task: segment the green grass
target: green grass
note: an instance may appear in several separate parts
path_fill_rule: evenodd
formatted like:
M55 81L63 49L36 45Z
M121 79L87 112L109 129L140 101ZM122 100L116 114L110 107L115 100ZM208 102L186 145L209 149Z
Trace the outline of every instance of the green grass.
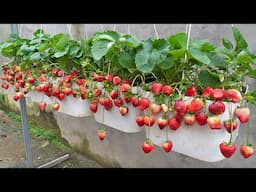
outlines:
M56 146L65 150L68 151L71 149L61 141L61 139L57 133L52 130L51 130L44 128L39 127L35 125L32 121L28 121L28 125L30 134L38 138L42 139L47 140L52 143L56 145ZM14 112L9 112L8 114L7 112L8 117L18 122L21 122L21 116Z

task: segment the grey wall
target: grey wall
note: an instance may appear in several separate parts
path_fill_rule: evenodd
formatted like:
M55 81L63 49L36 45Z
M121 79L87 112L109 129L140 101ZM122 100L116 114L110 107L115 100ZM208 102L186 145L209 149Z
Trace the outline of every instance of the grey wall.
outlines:
M99 161L103 162L109 166L118 167L118 166L125 167L256 167L256 160L254 156L247 160L243 159L239 152L239 146L245 142L246 134L246 126L242 125L239 130L239 135L236 143L238 148L235 155L229 159L214 163L209 163L197 160L175 152L168 154L163 153L160 147L156 147L152 154L144 155L141 149L141 144L145 139L145 132L129 134L118 131L107 127L108 135L105 141L101 142L96 138L97 128L101 125L94 121L92 117L84 118L76 118L63 114L54 112L54 115L60 128L62 135L74 148L84 153L88 154L93 158ZM220 43L220 38L225 37L232 41L231 24L192 24L191 38L206 38L215 43ZM34 30L41 27L48 32L52 34L62 32L66 33L69 32L69 25L63 24L49 24L45 25L33 24L19 24L19 31L22 36L30 38ZM90 37L94 32L102 30L100 24L92 24L84 25L73 25L70 31L73 38L85 38L86 34ZM149 37L155 37L154 29L152 24L129 24L130 33L135 35L141 39L145 39ZM251 49L256 52L256 24L235 24L240 30L248 42ZM184 32L186 28L186 24L156 24L160 37L165 37L178 32ZM255 108L251 106L252 112L251 121L251 132L250 139L252 144L256 147L256 130L254 126L256 123L256 112ZM121 32L127 33L128 28L128 24L117 24L115 29ZM0 38L8 33L8 26L0 24ZM104 29L113 29L114 24L103 24ZM256 89L255 81L249 80L250 88Z

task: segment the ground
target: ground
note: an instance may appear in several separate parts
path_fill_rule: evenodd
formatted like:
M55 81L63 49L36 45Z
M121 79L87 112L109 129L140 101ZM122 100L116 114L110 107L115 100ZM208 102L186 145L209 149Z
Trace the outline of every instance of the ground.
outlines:
M33 167L39 167L39 166L56 159L66 154L69 154L69 158L66 160L54 166L53 168L102 168L99 164L91 159L83 155L77 153L72 150L67 144L63 143L58 142L57 144L49 139L48 140L39 136L36 136L36 134L30 133L31 143L33 162ZM10 118L10 115L1 110L0 111L0 168L22 168L26 167L25 154L24 149L23 134L21 126L21 123L13 118ZM63 141L60 139L61 142Z

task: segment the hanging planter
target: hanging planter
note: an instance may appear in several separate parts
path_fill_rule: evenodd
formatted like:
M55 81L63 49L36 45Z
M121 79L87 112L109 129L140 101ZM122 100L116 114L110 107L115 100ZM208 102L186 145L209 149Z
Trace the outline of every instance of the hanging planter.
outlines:
M72 96L66 96L64 100L59 102L60 103L60 107L58 111L59 112L72 116L77 117L84 117L91 116L92 114L92 112L90 110L90 102L87 100L83 100L79 97L80 98L75 98L71 95Z
M230 119L229 114L228 108L231 107L232 109L231 113L234 114L236 108L239 104L224 102L226 109L224 113L218 116L220 119L222 128L214 130L210 128L207 124L202 126L198 125L195 121L193 125L187 125L182 121L180 127L176 130L170 130L169 126L165 127L162 131L156 123L150 130L150 138L152 142L158 146L162 147L163 142L166 140L166 132L168 135L168 139L172 141L173 145L173 151L195 158L203 161L212 162L217 162L226 158L221 154L219 147L220 143L224 141L228 141L230 137L230 133L225 129L223 125L226 120ZM238 134L240 124L238 122L237 128L233 132L232 142L235 142L236 138ZM206 107L208 108L213 101L207 100ZM171 112L170 116L172 117L173 115Z
M54 102L53 103L53 98L51 97L46 96L44 93L39 93L35 91L29 91L25 96L26 98L30 98L30 100L37 103L44 102L48 105L52 105Z

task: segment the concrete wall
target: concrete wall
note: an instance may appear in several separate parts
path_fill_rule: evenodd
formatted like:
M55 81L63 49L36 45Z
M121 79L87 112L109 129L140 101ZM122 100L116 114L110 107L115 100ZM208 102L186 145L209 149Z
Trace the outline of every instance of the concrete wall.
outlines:
M93 158L109 167L147 167L176 168L199 167L256 167L256 158L254 156L247 160L243 159L239 152L239 146L245 142L246 134L246 126L241 126L239 130L239 135L236 143L238 148L235 155L229 159L214 163L209 163L197 160L175 152L168 154L164 153L161 148L157 147L152 153L146 155L142 152L141 145L145 138L145 132L135 133L130 134L121 132L106 126L107 136L103 143L97 139L97 129L102 125L96 122L92 117L82 118L77 118L55 112L54 111L53 116L56 120L62 135L75 149L83 153L88 154ZM77 25L73 25L69 31L69 25L63 24L59 24L55 25L51 24L44 25L34 24L18 25L22 36L30 38L34 30L41 27L48 32L53 34L61 32L65 33L70 31L73 38L85 38L86 34L90 37L94 32L102 30L100 24ZM225 37L232 41L231 24L192 24L191 38L206 38L215 43L220 43L220 38ZM133 24L129 25L130 33L144 40L150 36L155 37L154 29L152 24ZM256 24L238 24L237 27L241 30L248 42L251 49L256 52ZM187 25L183 24L156 24L160 37L166 37L172 34L185 31ZM255 108L251 106L252 112L251 121L251 132L250 139L252 144L256 147L256 130L254 126L256 123L256 114ZM121 32L127 32L128 28L128 24L117 24L115 29ZM103 29L113 29L114 24L103 24ZM255 81L251 80L249 82L250 88L256 89ZM0 34L3 34L2 26L0 24Z

